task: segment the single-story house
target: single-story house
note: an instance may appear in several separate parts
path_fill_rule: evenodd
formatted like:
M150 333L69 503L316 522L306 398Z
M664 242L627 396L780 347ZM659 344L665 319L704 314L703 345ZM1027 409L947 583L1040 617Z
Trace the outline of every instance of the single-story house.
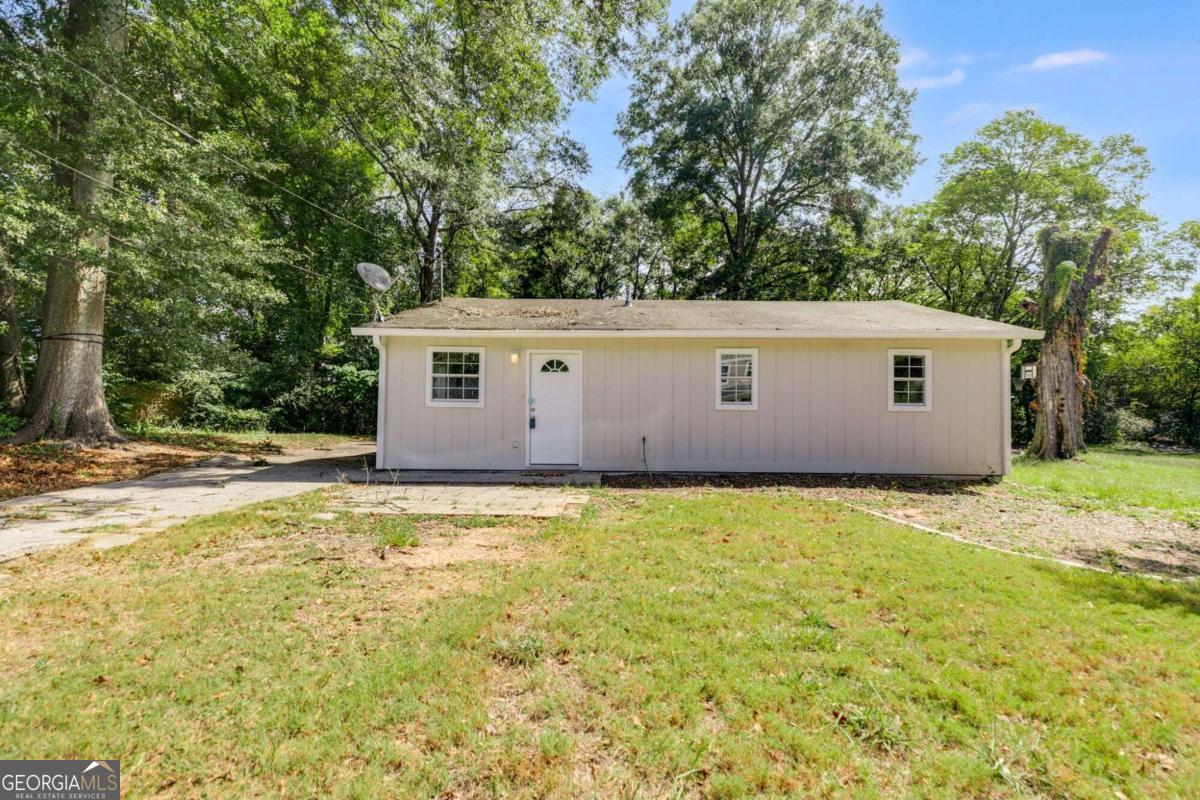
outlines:
M967 476L1004 475L1010 472L1010 356L1024 339L1041 339L1039 331L897 301L843 302L546 300L446 298L352 330L373 339L380 353L376 466L385 469L519 470L539 466L600 471L720 471L923 474Z

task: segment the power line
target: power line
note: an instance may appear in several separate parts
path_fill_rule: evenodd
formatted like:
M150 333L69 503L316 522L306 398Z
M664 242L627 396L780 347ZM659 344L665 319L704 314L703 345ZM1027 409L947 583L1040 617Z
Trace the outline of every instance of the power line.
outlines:
M126 93L118 86L97 75L53 48L45 47L44 49L111 90L146 114L169 127L190 141L201 146L206 145L202 140L141 103L135 98ZM263 175L249 166L218 149L213 148L212 152L269 184L332 218L347 224L378 240L378 234L359 224L318 204Z
M151 210L170 219L180 219L169 214L162 208L147 201L134 192L106 183L96 176L81 170L55 157L9 137L7 143L32 153L95 183L133 198ZM281 266L297 270L317 280L332 280L335 276L318 273L297 264L285 262L279 262ZM151 257L155 257L154 253L117 236L110 231L106 234L114 240ZM189 220L179 220L190 226L193 233L204 233ZM344 289L350 287L359 288L355 285L340 281L335 282Z

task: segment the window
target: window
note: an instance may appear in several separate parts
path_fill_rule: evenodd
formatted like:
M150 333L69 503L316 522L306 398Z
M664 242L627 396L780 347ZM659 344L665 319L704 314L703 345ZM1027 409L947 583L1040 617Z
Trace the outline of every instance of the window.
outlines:
M894 349L888 351L888 363L889 393L888 408L892 411L927 411L931 409L932 399L932 355L930 350L904 350Z
M757 367L758 353L757 349L744 349L720 348L716 351L716 410L756 410L758 394L758 371Z
M564 373L569 372L568 364L558 359L549 359L541 367L540 372L545 373Z
M427 406L482 406L484 397L483 363L485 348L463 347L429 347L427 351Z

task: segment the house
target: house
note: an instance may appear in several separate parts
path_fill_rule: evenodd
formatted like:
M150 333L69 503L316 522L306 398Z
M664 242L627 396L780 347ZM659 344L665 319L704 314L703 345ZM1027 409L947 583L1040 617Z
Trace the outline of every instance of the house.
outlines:
M539 466L604 471L720 471L1004 475L1010 472L1010 356L1024 339L1041 339L1042 332L897 301L841 302L547 300L446 298L352 330L373 339L380 353L376 466L391 469L517 470Z

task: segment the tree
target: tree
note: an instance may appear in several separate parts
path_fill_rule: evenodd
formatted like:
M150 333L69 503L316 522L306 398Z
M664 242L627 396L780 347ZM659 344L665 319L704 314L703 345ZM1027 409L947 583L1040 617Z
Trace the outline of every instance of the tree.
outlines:
M1126 135L1111 136L1097 143L1038 117L1032 110L1011 111L983 126L973 137L942 158L941 187L932 201L917 208L916 253L927 280L937 291L939 304L952 311L1000 320L1017 318L1020 298L1037 284L1041 253L1036 232L1053 224L1080 231L1113 224L1117 231L1110 255L1110 281L1119 296L1134 296L1154 287L1156 271L1166 262L1150 256L1156 244L1156 220L1142 209L1143 183L1150 169L1144 149Z
M1036 384L1036 427L1028 451L1043 459L1071 458L1085 448L1083 406L1088 384L1085 374L1084 350L1087 334L1088 303L1094 289L1107 280L1107 252L1114 230L1106 227L1093 242L1078 234L1065 233L1055 225L1040 232L1038 239L1043 261L1043 273L1039 302L1027 301L1026 307L1045 331L1038 362Z
M647 46L636 66L630 106L620 118L619 132L626 146L624 163L633 169L633 187L667 217L690 212L720 229L724 251L716 268L697 282L696 293L733 298L754 298L765 292L777 269L797 266L792 247L765 247L778 234L821 223L832 213L863 203L863 190L897 190L916 162L908 117L913 94L902 89L897 79L898 43L882 27L882 11L842 0L704 0Z
M551 202L511 216L503 225L504 258L511 271L510 291L518 297L560 297L615 298L627 291L635 299L668 294L664 281L668 266L666 233L635 204L624 196L617 196L601 202L585 190L568 184L556 191Z
M439 261L462 261L452 251L477 237L469 235L514 196L548 188L586 163L580 150L555 131L568 99L587 95L606 73L626 26L635 26L662 7L658 0L580 3L557 0L520 0L496 9L467 0L412 5L392 0L356 0L346 26L354 54L344 69L345 100L337 104L346 129L373 159L387 180L380 202L393 211L417 252L417 302L427 303L437 297Z
M15 303L15 286L10 272L5 234L0 229L0 411L10 414L18 414L25 404L25 384L22 363L22 341L20 324Z
M3 187L0 191L0 412L15 415L23 410L26 399L26 386L23 365L23 342L21 321L18 306L18 291L26 278L16 261L13 251L28 236L31 226L27 220L30 215L31 205L28 190L30 182L36 183L36 177L10 143L0 143L0 174L3 178Z
M113 185L109 154L97 134L95 86L82 81L64 99L60 124L62 143L72 162L58 173L59 185L70 194L71 206L80 222L76 248L53 259L48 267L37 368L25 411L26 425L10 438L14 444L31 441L46 433L88 444L121 442L107 406L102 378L105 298L108 277L104 265L110 244L108 231L96 223L100 208ZM69 0L63 34L64 47L71 55L104 69L128 44L127 20L123 0Z
M1102 381L1116 402L1126 410L1126 419L1148 418L1145 434L1156 433L1193 447L1200 447L1200 283L1188 295L1172 298L1148 308L1139 317L1118 322L1099 345L1101 358L1089 362L1089 368L1095 362L1103 367L1096 381ZM1192 222L1183 227L1195 237L1193 241L1200 246L1200 223Z

